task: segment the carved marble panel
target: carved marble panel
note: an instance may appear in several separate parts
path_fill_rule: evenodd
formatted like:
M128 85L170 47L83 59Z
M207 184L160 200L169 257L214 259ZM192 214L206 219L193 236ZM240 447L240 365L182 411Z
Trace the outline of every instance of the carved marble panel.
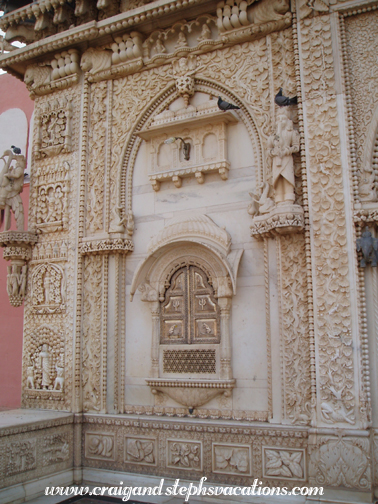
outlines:
M37 456L37 442L36 437L28 440L20 441L9 444L5 447L5 460L4 475L8 477L20 473L32 470L36 468Z
M311 484L337 487L342 486L349 488L357 488L363 490L369 489L371 485L370 444L368 438L345 436L320 436L315 445L309 444L309 480Z
M43 437L42 448L43 453L42 462L42 466L48 466L69 460L70 454L72 447L70 449L70 436L66 433L62 434L50 434Z
M32 269L32 284L31 288L32 304L35 313L56 313L64 311L66 307L65 303L66 299L66 277L64 269L60 265L44 263L44 264L35 265Z
M72 116L72 105L71 101L64 97L59 100L57 99L44 103L41 110L37 113L35 121L38 129L38 133L34 143L34 153L36 160L48 156L54 156L61 153L67 153L71 151L72 147L72 128L71 124Z
M111 461L115 461L115 438L114 434L109 434L95 433L85 432L85 444L84 448L85 452L85 457L89 459L93 459Z
M125 436L124 441L124 448L125 446L124 455L124 461L127 463L147 465L157 466L157 454L156 439L154 438L137 437L131 436Z
M252 471L251 452L251 446L214 443L212 445L212 469L214 473L227 474L237 474L245 476L250 476Z
M280 478L300 480L306 480L306 454L304 449L290 450L274 447L269 447L263 446L263 476L267 478Z
M203 449L201 441L197 441L177 439L167 439L166 441L167 467L183 470L192 471L202 471L203 465Z

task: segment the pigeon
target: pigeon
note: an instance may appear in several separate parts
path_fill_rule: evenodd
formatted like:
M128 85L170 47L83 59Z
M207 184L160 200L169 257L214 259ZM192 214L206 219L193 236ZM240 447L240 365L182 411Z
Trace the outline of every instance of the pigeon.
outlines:
M241 108L237 106L229 103L225 101L219 96L218 101L217 103L220 110L224 111L234 109L239 109Z
M21 149L17 147L12 145L11 148L14 154L19 155L21 154Z
M289 98L285 96L284 97L282 93L283 91L281 87L280 89L276 96L275 97L275 103L279 106L286 106L293 105L297 104L297 96L293 97L294 98Z

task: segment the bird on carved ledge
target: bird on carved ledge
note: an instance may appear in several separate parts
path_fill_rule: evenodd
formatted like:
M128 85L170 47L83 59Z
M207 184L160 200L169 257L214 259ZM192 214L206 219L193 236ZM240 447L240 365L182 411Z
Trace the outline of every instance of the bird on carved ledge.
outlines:
M283 95L283 90L281 87L280 89L276 96L275 97L275 102L278 106L282 107L283 106L296 105L297 103L297 96L290 98Z
M12 144L11 148L14 154L19 155L21 154L21 149L13 145Z
M239 109L241 108L237 106L224 101L219 95L217 103L220 110L225 111L233 109Z

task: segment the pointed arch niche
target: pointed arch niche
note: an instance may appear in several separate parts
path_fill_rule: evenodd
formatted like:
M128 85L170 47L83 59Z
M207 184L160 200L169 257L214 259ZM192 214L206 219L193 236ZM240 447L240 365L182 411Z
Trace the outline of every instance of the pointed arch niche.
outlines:
M141 261L134 274L130 293L132 299L138 287L142 294L142 300L150 305L152 320L152 339L150 376L145 380L154 394L163 393L180 404L191 409L201 406L220 394L230 395L235 385L231 362L232 338L230 330L230 313L233 296L236 292L237 271L243 250L231 250L231 237L227 231L219 227L205 214L191 214L171 220L161 232L150 241L147 258Z

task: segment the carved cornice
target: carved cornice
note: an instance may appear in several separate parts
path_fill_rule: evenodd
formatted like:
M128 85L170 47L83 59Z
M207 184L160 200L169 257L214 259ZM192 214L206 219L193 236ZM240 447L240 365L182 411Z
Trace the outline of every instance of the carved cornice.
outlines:
M58 418L51 420L40 420L30 421L30 423L26 423L15 427L10 427L0 428L0 437L7 437L13 435L17 435L23 433L36 431L46 429L53 428L66 425L73 424L74 418L74 414L66 414L68 415L62 418Z
M36 243L38 239L37 233L30 231L6 231L0 233L0 246L3 247L21 245L32 245Z
M147 428L158 430L192 431L196 432L229 434L233 434L263 436L267 435L272 436L288 438L300 438L304 439L308 437L308 430L297 426L290 428L273 427L269 425L256 425L252 426L238 421L227 422L223 421L221 425L207 421L206 423L192 422L186 418L184 421L174 420L167 418L162 419L158 418L149 418L129 415L127 417L119 415L115 416L107 415L102 416L93 414L84 414L84 424Z
M82 241L82 242L79 248L81 255L111 254L126 254L130 251L134 251L134 246L132 240L123 238L116 238L112 239L111 238L107 239L103 239L86 241Z

